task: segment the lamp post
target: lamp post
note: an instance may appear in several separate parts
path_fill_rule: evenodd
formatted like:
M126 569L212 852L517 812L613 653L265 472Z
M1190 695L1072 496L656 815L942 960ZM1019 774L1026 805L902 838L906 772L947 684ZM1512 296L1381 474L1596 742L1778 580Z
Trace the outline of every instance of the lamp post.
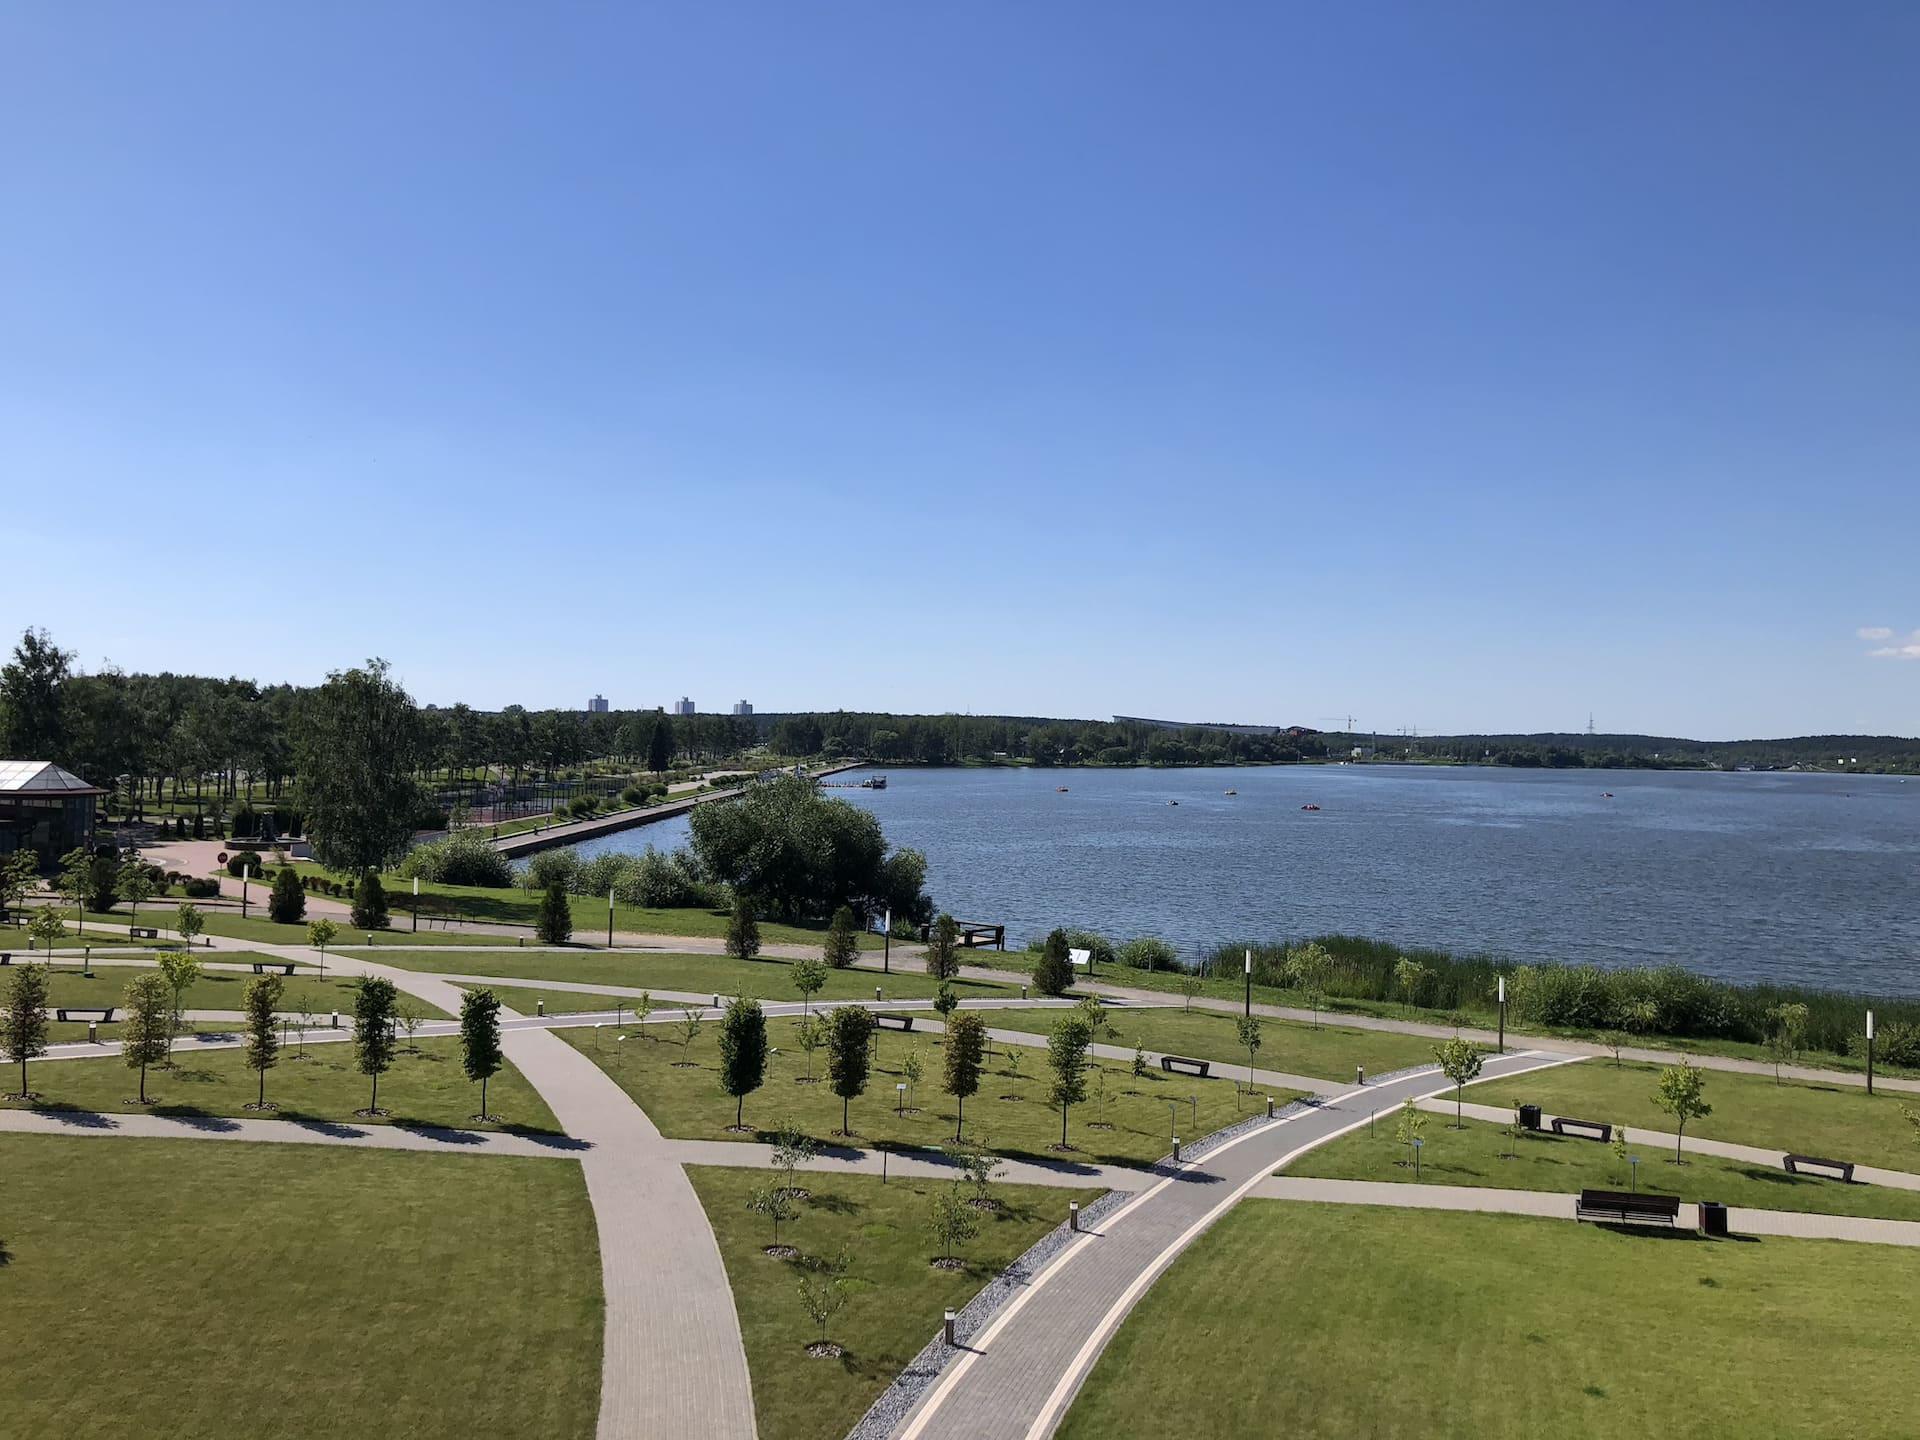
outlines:
M416 933L418 929L420 881L417 875L412 878L412 931Z
M242 898L242 913L243 919L248 917L248 884L250 877L250 867L243 865L241 874L243 891Z
M1631 1153L1628 1157L1630 1169L1630 1193L1637 1194L1637 1167L1640 1162L1639 1156Z
M1498 1028L1499 1032L1498 1049L1499 1053L1504 1054L1504 1034L1506 1003L1506 984L1504 974L1498 978L1498 1003L1499 1015Z
M883 912L883 973L890 974L890 952L891 912L889 907Z
M903 1117L906 1086L904 1082L896 1082L896 1111L897 1117Z
M1413 1137L1412 1142L1416 1164L1416 1180L1420 1180L1421 1172L1421 1154L1424 1141L1419 1137Z
M1245 994L1244 1015L1249 1018L1251 1014L1251 983L1252 961L1251 949L1247 948L1244 953Z
M608 910L608 949L612 948L614 943L615 899L612 887L610 886L608 898L609 903Z
M1874 1054L1875 1024L1873 1011L1869 1010L1866 1014L1866 1088L1869 1098L1874 1094Z

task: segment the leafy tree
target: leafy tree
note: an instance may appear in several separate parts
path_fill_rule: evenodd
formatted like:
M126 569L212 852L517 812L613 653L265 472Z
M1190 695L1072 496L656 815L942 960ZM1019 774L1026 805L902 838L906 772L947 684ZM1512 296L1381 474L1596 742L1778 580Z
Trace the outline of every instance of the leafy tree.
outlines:
M283 990L282 977L267 975L255 977L248 981L243 992L246 1039L245 1057L248 1067L255 1070L259 1078L258 1100L245 1108L259 1111L270 1109L264 1095L265 1074L278 1062L279 1038L276 1032L277 1010Z
M174 929L181 940L190 947L204 929L204 916L198 907L191 902L182 900L179 904L174 915Z
M77 917L84 934L84 916L87 911L102 913L110 911L118 901L118 868L114 861L83 847L76 847L62 858L62 868L56 883L57 890L79 913Z
M548 945L562 945L570 942L573 920L566 889L557 883L548 886L544 892L536 921L536 937L540 943Z
M1781 1067L1796 1064L1804 1045L1810 1014L1809 1007L1803 1003L1783 1003L1769 1008L1766 1012L1769 1025L1767 1048L1775 1070L1777 1085L1781 1083Z
M370 931L388 928L390 916L389 904L378 871L369 867L355 886L349 919L357 929Z
M729 918L725 941L726 954L737 959L748 960L756 958L761 948L761 943L757 920L751 900L736 892Z
M697 1007L689 1006L680 1010L678 1024L681 1034L681 1042L683 1050L689 1050L691 1045L701 1032L704 1022L700 1011Z
M1005 1064L1005 1073L1011 1078L1017 1080L1021 1077L1024 1058L1024 1051L1017 1045L1010 1045L1002 1051Z
M503 1068L504 1062L499 1015L500 1001L492 989L480 988L465 992L461 1005L460 1030L463 1070L469 1081L477 1081L481 1087L481 1112L474 1118L482 1122L497 1118L488 1115L487 1090L489 1080Z
M668 769L672 759L673 747L671 727L665 716L661 715L655 718L647 743L647 768L657 775Z
M397 990L391 980L369 976L358 983L355 1001L353 1039L357 1069L371 1078L371 1097L368 1109L361 1113L371 1116L381 1115L377 1102L378 1077L391 1066L395 1051L394 1025Z
M409 995L401 994L396 1000L396 1016L400 1030L406 1035L408 1053L418 1053L416 1038L418 1029L427 1016L419 1002Z
M1004 1165L1000 1158L977 1144L955 1143L945 1147L945 1153L958 1165L973 1193L973 1203L976 1209L995 1209L998 1203L991 1195L992 1184L1004 1171Z
M792 983L803 998L803 1015L810 1015L810 999L824 987L828 978L826 966L822 961L809 958L804 958L794 963L791 973Z
M823 945L823 958L826 964L836 969L844 969L853 966L858 958L858 942L851 909L843 904L834 911Z
M795 1028L795 1042L804 1054L806 1061L806 1083L813 1083L813 1055L826 1043L827 1023L825 1016L807 1016Z
M961 1246L978 1236L980 1225L978 1213L965 1200L957 1184L937 1188L931 1200L929 1225L939 1250L939 1260L944 1267L956 1268L956 1252Z
M1479 1049L1461 1037L1456 1035L1432 1049L1443 1074L1456 1085L1456 1129L1463 1129L1463 1087L1481 1073L1483 1060Z
M1631 1037L1619 1029L1609 1029L1602 1032L1598 1038L1600 1043L1612 1054L1617 1069L1621 1066L1623 1049L1630 1043Z
M737 996L727 1007L722 1016L718 1041L721 1065L721 1083L723 1092L736 1098L736 1130L743 1128L744 1097L759 1088L764 1083L768 1046L765 1015L759 1001Z
M1313 1015L1313 1025L1317 1028L1319 1010L1323 1005L1334 974L1334 958L1326 948L1317 942L1309 942L1290 951L1286 963L1286 971L1292 983L1306 993Z
M148 971L137 976L125 986L125 1016L121 1031L123 1058L129 1068L137 1068L140 1075L139 1104L149 1104L145 1089L147 1067L166 1059L172 1036L168 1005L169 993L167 983L158 972Z
M20 1086L18 1094L6 1098L25 1101L33 1098L28 1083L28 1062L45 1054L47 1049L49 976L48 966L41 964L27 963L14 968L8 983L5 1013L0 1018L0 1045L7 1061L20 1065Z
M965 1099L977 1093L987 1054L988 1037L986 1024L978 1014L969 1013L953 1017L947 1024L943 1066L943 1089L956 1099L956 1141L961 1137Z
M948 984L942 982L932 1002L932 1007L939 1016L943 1026L951 1026L953 1013L959 1008L959 998Z
M1185 1000L1184 1013L1190 1013L1192 1000L1202 992L1204 985L1202 977L1195 973L1189 972L1182 975L1178 983L1178 988Z
M915 1108L915 1089L924 1075L924 1065L917 1047L909 1047L903 1060L901 1072L908 1086L907 1103L910 1108Z
M38 865L36 853L32 849L21 848L0 856L0 915L11 915L17 911L27 896L36 889Z
M1396 963L1393 970L1393 982L1404 1003L1414 1004L1429 973L1426 967L1409 957L1401 957Z
M1061 997L1072 987L1073 979L1066 935L1064 929L1056 928L1047 935L1033 971L1033 984L1040 994L1049 997Z
M1676 1165L1684 1164L1682 1145L1686 1125L1690 1120L1710 1116L1713 1108L1704 1098L1705 1074L1684 1060L1681 1065L1664 1068L1659 1075L1653 1103L1676 1119Z
M1248 1091L1252 1091L1254 1087L1254 1066L1255 1056L1262 1044L1262 1023L1260 1017L1247 1015L1238 1018L1236 1026L1239 1045L1248 1052L1249 1068Z
M800 1295L803 1309L818 1328L820 1345L827 1345L827 1330L833 1319L845 1305L847 1298L847 1282L845 1274L848 1263L847 1254L843 1248L832 1261L821 1261L804 1273L800 1282Z
M1053 1076L1049 1091L1049 1103L1060 1107L1062 1118L1060 1149L1068 1148L1068 1123L1070 1106L1085 1099L1086 1091L1086 1073L1093 1032L1084 1017L1078 1014L1063 1015L1054 1025L1048 1039L1047 1060Z
M1628 1165L1628 1141L1625 1125L1616 1123L1610 1127L1609 1146L1618 1167L1616 1174L1621 1173Z
M957 977L959 970L959 929L953 915L943 912L936 919L931 930L926 951L926 970L928 974L944 982Z
M1902 1106L1902 1116L1914 1127L1916 1143L1920 1143L1920 1109Z
M813 1160L818 1152L818 1145L790 1119L782 1122L776 1136L776 1143L771 1160L772 1165L782 1173L784 1187L790 1195L796 1195L797 1189L796 1176L799 1169Z
M162 951L158 957L157 963L170 997L168 1052L169 1057L171 1043L183 1019L184 1001L187 994L203 975L201 964L192 951L183 949Z
M116 878L118 897L130 903L133 921L137 922L138 906L153 894L155 888L152 868L134 852L130 852L119 867Z
M44 629L26 628L8 663L0 669L0 753L23 758L65 762L71 758L66 692L73 655L58 648Z
M838 1134L850 1135L850 1100L864 1093L869 1079L871 1059L870 1049L874 1026L873 1018L869 1010L856 1006L838 1006L828 1019L827 1064L829 1084L834 1094L843 1099L843 1121Z
M307 936L309 945L319 950L322 957L322 970L324 975L325 952L327 945L333 941L337 934L337 925L331 920L323 917L307 922Z
M298 873L290 866L284 866L277 872L270 892L268 906L270 920L280 924L296 924L305 918L306 894L300 883Z
M1146 1078L1149 1072L1145 1051L1143 1046L1137 1043L1130 1064L1131 1077L1137 1080Z
M1402 1103L1396 1126L1396 1142L1405 1147L1411 1147L1413 1142L1421 1138L1427 1123L1427 1116L1418 1109L1415 1100L1409 1096ZM1411 1165L1411 1161L1396 1162L1403 1165Z
M635 1026L644 1028L648 1019L655 1007L650 991L643 991L639 997L631 1003L630 1007L635 1013ZM656 1039L657 1044L657 1038L649 1034L649 1038Z
M779 1247L780 1225L797 1218L798 1206L791 1189L774 1183L753 1186L747 1204L749 1211L766 1217L771 1221L773 1228L773 1247Z
M49 951L53 948L53 943L65 935L65 921L52 907L42 907L36 911L28 923L27 930L30 942L38 944Z
M294 765L300 779L308 835L317 861L334 872L360 874L400 860L410 843L422 797L414 776L419 755L420 724L417 708L382 660L372 659L365 667L330 673L326 682L305 695L294 735ZM355 925L370 925L356 913Z

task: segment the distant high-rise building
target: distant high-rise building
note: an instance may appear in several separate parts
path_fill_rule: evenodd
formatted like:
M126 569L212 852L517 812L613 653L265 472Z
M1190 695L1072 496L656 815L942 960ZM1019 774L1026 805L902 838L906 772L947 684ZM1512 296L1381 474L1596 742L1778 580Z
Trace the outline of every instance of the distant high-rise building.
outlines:
M752 704L744 700L739 700L732 706L732 715L739 717L750 717L753 713Z
M590 699L587 707L587 711L594 714L607 713L609 709L609 703L604 696L597 694Z
M695 702L689 698L683 696L672 706L672 713L678 716L691 717L697 713Z

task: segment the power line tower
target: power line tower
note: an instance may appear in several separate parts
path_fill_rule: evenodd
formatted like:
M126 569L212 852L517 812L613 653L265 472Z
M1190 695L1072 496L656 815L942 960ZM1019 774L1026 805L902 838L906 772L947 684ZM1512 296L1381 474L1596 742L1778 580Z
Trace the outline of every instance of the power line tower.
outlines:
M1590 710L1589 720L1586 729L1586 733L1589 738L1593 738L1596 732L1593 713Z

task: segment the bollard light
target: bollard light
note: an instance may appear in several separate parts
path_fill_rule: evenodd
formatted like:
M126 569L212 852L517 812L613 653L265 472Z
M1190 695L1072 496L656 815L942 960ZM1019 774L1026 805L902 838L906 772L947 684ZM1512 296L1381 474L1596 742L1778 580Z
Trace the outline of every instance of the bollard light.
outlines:
M1071 1232L1079 1233L1080 1223L1080 1206L1078 1201L1070 1201L1070 1214L1069 1219Z
M897 1116L903 1116L906 1086L904 1082L896 1082L896 1104Z
M1275 1102L1272 1096L1267 1096L1266 1101L1267 1119L1273 1119L1275 1114Z
M544 998L537 998L536 1003L536 1010L537 1016L544 1017Z
M1172 1157L1173 1163L1177 1164L1181 1163L1181 1143L1179 1138L1176 1133L1172 1140Z
M335 1029L339 1029L339 1021L338 1010L331 1012L330 1021L330 1028Z
M88 1040L89 1044L97 1043L97 1022L88 1021Z
M1024 984L1021 987L1021 997L1024 1002L1028 997L1028 986Z
M713 1007L717 1009L720 1004L720 998L718 994L714 994L712 998Z
M1357 1087L1364 1087L1365 1083L1364 1066L1356 1066L1356 1078L1355 1083Z
M957 1312L950 1308L944 1309L943 1332L945 1343L951 1347L957 1346L956 1331Z
M880 986L876 985L874 993L875 1002L880 1002L882 998L882 991Z

